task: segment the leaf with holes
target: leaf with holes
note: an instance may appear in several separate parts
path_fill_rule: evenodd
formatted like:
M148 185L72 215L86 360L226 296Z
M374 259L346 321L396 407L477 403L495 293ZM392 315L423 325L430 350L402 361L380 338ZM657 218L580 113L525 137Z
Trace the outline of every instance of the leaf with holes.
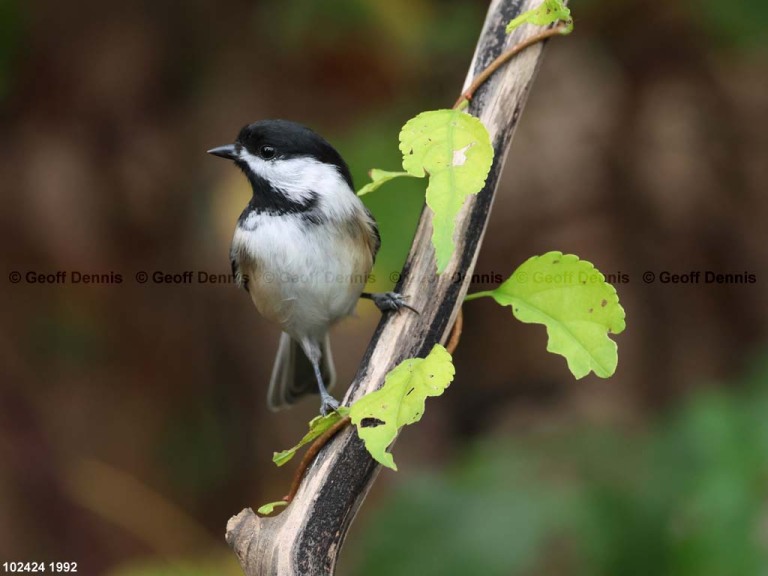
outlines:
M403 426L419 421L425 409L425 401L427 397L441 395L451 382L455 372L451 356L444 347L438 344L432 350L424 359L413 358L404 361L386 375L384 384L380 389L365 396L353 404L350 409L350 417L367 449L376 461L394 470L398 470L391 455L386 450L395 438L399 429Z
M430 176L426 194L427 204L434 213L432 239L436 255L438 274L444 271L455 249L454 239L455 219L468 196L478 193L484 185L493 161L494 151L488 132L480 120L464 112L448 109L424 112L409 120L400 131L400 149L403 155L403 168L410 174L417 177Z
M570 10L565 5L563 0L545 0L539 6L520 15L507 24L506 32L510 33L516 28L525 23L529 23L537 26L547 26L556 22L561 21L565 22L566 26L563 30L563 34L567 34L571 32L573 28L573 21L571 17Z
M336 411L332 412L325 416L317 416L309 422L309 430L305 436L300 440L298 444L291 448L283 451L274 453L273 457L273 461L277 466L281 466L291 460L298 450L303 446L313 441L319 437L344 417L349 414L349 408L341 405Z
M615 372L618 361L617 345L608 335L621 333L625 328L625 312L620 304L615 288L605 281L605 277L592 264L573 255L564 255L560 252L549 253L529 259L516 270L513 275L495 290L469 295L467 301L488 295L504 306L511 306L515 317L525 323L538 323L546 326L548 337L547 351L565 356L570 370L578 380L592 371L601 378L607 378Z
M358 196L362 196L378 189L382 185L398 177L413 177L413 175L406 172L396 172L383 170L374 168L369 173L372 181L361 188L357 193Z

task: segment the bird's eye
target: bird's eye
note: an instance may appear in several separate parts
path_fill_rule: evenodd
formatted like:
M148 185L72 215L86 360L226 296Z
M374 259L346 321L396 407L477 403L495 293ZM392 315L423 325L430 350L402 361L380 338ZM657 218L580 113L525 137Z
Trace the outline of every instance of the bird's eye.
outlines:
M265 145L259 149L259 153L262 158L268 160L274 158L276 154L276 151L274 147Z

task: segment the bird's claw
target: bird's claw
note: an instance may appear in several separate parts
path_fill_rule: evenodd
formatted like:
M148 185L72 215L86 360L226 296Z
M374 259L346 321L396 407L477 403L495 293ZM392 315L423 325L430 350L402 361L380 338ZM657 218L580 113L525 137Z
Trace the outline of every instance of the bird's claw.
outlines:
M321 403L320 412L322 416L326 416L330 413L338 410L340 405L338 401L330 395L326 395L321 397Z
M376 306L383 312L394 311L398 311L403 308L407 308L417 314L421 313L415 308L409 305L406 301L406 297L396 292L387 292L385 293L377 293L371 294L371 298Z

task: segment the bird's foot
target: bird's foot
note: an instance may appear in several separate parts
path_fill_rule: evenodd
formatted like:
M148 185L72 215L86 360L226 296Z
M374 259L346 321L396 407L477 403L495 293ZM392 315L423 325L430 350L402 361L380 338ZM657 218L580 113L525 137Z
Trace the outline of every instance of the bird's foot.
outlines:
M397 312L404 308L407 308L419 315L419 311L415 308L406 303L406 299L407 297L396 292L386 292L384 293L374 293L370 294L370 298L379 309L380 311L384 312L393 311Z
M325 393L327 394L321 395L321 403L320 412L322 416L325 416L332 412L337 411L340 405L338 401L329 394Z

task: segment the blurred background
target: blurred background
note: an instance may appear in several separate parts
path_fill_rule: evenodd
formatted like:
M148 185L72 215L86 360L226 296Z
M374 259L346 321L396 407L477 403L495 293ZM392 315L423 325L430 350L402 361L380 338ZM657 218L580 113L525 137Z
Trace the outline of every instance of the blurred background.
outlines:
M371 166L397 170L399 126L421 110L450 106L460 91L488 5L484 0L308 0L205 2L0 0L0 152L2 273L0 277L0 561L77 561L80 574L119 576L240 574L223 538L227 518L244 508L279 499L287 490L294 466L276 470L270 456L298 440L318 405L312 400L287 413L269 414L263 403L279 332L258 316L246 295L229 285L156 283L152 273L229 273L228 250L234 224L251 191L233 166L205 155L205 149L231 142L243 124L270 116L298 120L323 133L347 159L359 187ZM394 450L400 473L382 472L351 532L340 561L340 574L501 575L768 575L768 304L764 290L768 277L768 5L762 0L678 0L673 2L574 0L575 34L551 42L514 140L476 272L476 289L488 289L530 256L552 250L575 253L615 277L629 327L618 339L621 360L615 378L573 380L562 358L546 354L544 328L520 324L490 300L468 303L455 381L443 398L432 400L422 423L404 432ZM373 288L387 290L405 258L422 204L422 183L400 181L366 197L384 238ZM337 327L332 337L342 384L351 380L380 315L363 302L356 317ZM757 283L646 284L642 273L683 272L754 274ZM73 272L121 276L121 283L73 284ZM69 273L65 283L31 281L27 274ZM141 270L151 275L146 285L134 280Z

